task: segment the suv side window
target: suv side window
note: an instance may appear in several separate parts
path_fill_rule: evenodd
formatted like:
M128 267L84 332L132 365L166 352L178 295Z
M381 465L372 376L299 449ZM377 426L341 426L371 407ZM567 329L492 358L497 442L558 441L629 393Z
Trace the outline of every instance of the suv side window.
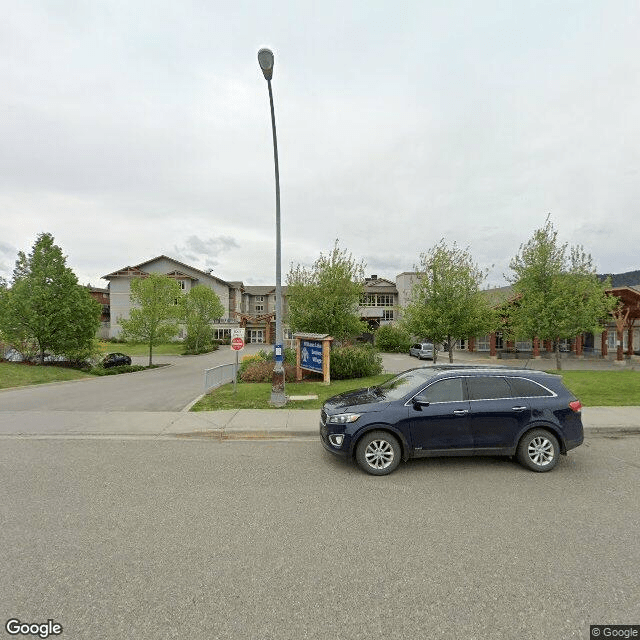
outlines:
M493 376L473 377L469 376L467 380L469 400L480 400L510 398L512 396L511 389L504 377Z
M463 379L459 377L455 378L448 378L434 382L418 394L417 399L423 402L434 403L463 401Z
M517 377L512 377L508 379L512 389L512 395L515 397L529 397L552 396L553 393L539 384L529 379Z

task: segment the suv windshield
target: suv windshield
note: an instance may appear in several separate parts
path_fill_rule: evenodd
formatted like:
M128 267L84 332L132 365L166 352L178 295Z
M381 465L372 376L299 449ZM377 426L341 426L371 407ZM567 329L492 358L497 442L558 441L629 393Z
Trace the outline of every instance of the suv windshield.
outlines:
M388 401L399 400L440 372L434 369L413 369L402 373L387 381L374 389L376 394L382 396Z

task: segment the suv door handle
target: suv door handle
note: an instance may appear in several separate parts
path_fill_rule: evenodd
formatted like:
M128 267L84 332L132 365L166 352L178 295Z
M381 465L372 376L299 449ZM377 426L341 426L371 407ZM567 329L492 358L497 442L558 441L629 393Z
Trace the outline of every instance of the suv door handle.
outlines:
M455 415L460 415L458 416L464 415L468 413L468 410L454 410L453 413Z
M519 412L524 411L528 408L525 406L517 406L512 408L513 411L517 411Z

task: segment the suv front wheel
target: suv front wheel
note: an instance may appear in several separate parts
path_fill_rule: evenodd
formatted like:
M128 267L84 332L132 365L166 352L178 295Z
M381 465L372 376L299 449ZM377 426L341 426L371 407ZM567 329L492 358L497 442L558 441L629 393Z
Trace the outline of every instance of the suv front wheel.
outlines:
M401 459L401 448L397 439L392 435L385 431L374 431L364 435L360 440L356 448L356 460L361 469L372 475L385 475L389 474L395 470L399 464Z
M558 441L555 436L545 429L533 429L524 435L520 441L517 450L517 459L524 466L531 470L538 472L544 472L551 471L557 464L560 453L560 449Z

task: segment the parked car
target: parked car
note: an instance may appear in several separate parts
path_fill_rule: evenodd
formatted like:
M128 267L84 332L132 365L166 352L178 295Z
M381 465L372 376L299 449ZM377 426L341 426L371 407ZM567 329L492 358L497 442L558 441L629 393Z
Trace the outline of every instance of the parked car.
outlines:
M434 345L428 342L426 343L418 343L411 345L408 355L418 357L418 359L434 359Z
M401 460L417 457L488 455L514 456L528 469L539 472L551 471L560 457L583 442L581 403L563 384L560 376L524 369L452 366L430 366L405 371L379 386L344 393L328 399L321 410L320 433L322 443L328 451L355 460L364 471L376 475L385 475L395 471Z
M124 365L131 365L132 362L131 357L125 354L116 352L107 354L102 361L102 367L107 368Z

